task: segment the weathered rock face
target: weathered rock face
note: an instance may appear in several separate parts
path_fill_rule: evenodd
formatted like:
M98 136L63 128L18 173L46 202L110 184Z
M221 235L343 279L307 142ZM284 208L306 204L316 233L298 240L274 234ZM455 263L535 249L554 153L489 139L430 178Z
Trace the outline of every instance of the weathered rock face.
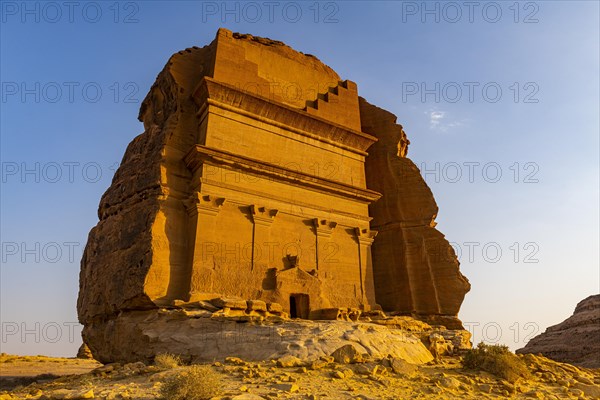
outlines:
M330 354L338 348L349 344L376 359L385 358L388 354L415 364L427 363L434 358L417 335L402 330L373 324L341 321L319 321L295 320L284 323L267 320L261 323L242 323L231 318L212 318L205 313L194 313L187 310L163 310L159 311L130 311L110 321L110 329L105 330L106 342L95 354L100 361L117 360L128 362L141 360L151 362L155 355L168 349L170 353L181 355L185 359L192 362L222 360L229 356L234 356L249 360L261 360L276 359L286 355L294 356L306 361L311 361ZM116 338L139 338L123 346Z
M461 304L470 287L468 280L460 273L458 261L453 249L441 233L435 229L438 208L431 192L414 163L406 157L409 142L401 126L396 123L396 116L371 104L361 98L360 103L362 130L377 137L379 141L370 147L366 163L367 186L371 189L384 194L382 199L370 205L371 229L378 231L378 235L373 245L373 269L377 301L385 310L415 315L430 322L458 329L462 326L457 316Z
M438 207L414 164L405 158L408 142L394 116L359 99L356 83L345 81L315 57L299 53L277 41L236 34L221 28L213 42L202 48L189 48L172 56L142 103L139 116L146 130L132 141L99 207L99 223L90 232L81 265L78 311L85 341L96 358L103 361L131 360L134 354L176 351L171 334L181 325L181 335L195 325L183 316L259 323L272 318L335 319L354 321L383 306L386 311L410 315L452 328L462 328L456 316L469 283L458 271L458 262L447 241L432 225ZM203 310L175 318L158 318L183 304ZM140 315L157 325L169 322L169 335L161 335L140 319ZM201 346L188 346L187 357L198 358L209 353ZM150 344L144 353L131 343Z
M524 348L517 350L519 354L538 353L557 361L565 362L587 368L600 368L600 295L592 295L578 303L572 316L559 324L547 328L545 332L531 339Z

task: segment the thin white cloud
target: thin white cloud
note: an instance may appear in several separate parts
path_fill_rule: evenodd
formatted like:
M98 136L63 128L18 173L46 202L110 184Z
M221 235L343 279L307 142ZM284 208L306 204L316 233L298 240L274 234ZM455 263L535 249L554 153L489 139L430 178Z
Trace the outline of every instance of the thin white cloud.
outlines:
M429 112L430 120L430 128L433 129L440 127L441 123L445 116L445 112L443 111L431 111Z
M448 118L448 114L446 111L434 110L429 111L425 112L429 117L430 129L436 131L442 132L444 133L456 128L464 126L468 120L453 120Z

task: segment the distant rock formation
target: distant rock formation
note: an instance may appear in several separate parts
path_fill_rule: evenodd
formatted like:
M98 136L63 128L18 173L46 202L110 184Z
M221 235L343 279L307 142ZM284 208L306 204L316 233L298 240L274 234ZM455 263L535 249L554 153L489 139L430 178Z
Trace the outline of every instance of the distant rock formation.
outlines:
M517 350L519 354L538 353L554 360L588 368L600 368L600 295L592 295L578 303L572 316L559 324L547 328L545 332L531 339L524 348Z
M98 225L91 230L81 263L78 317L84 328L82 334L94 357L102 362L134 360L137 355L181 350L175 342L191 343L182 337L195 330L224 331L210 337L220 341L236 322L277 324L290 319L365 321L382 311L398 316L416 317L430 324L461 331L457 313L470 286L449 243L434 225L438 210L432 194L414 163L407 158L409 140L394 115L359 98L357 84L342 78L315 57L294 50L280 42L220 29L211 45L183 50L173 55L159 75L142 104L139 116L146 130L129 144L111 185L100 200ZM186 346L189 357L209 357L208 349L218 345L218 341ZM261 337L270 329L248 330ZM245 349L251 342L238 344ZM264 353L276 351L267 346Z
M88 346L84 343L82 343L82 344L79 348L76 355L76 358L83 359L93 359L93 355L90 350Z

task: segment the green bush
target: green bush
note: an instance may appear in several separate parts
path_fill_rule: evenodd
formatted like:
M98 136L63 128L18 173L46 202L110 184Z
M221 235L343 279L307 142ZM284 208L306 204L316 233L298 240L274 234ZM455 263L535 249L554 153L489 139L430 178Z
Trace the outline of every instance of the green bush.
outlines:
M162 353L155 356L154 360L154 364L158 367L162 369L171 369L176 368L181 365L181 359L177 356L170 354Z
M168 379L162 386L160 390L161 397L166 400L206 400L218 395L221 391L221 380L218 373L212 370L211 366L203 365L192 365L179 373Z
M530 373L525 363L517 356L509 350L507 346L501 345L487 345L483 343L479 343L477 348L468 351L464 357L463 364L465 368L477 370L483 370L513 383L521 377L526 378L530 378Z

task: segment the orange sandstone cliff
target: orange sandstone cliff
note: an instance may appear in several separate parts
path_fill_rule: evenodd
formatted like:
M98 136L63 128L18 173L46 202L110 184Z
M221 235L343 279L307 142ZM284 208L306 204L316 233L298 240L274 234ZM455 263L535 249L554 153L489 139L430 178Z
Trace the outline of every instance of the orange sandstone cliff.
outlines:
M314 56L299 53L280 42L220 29L214 41L205 47L187 49L172 56L143 101L139 116L146 130L130 143L111 185L100 201L98 224L91 230L81 264L78 313L85 341L96 358L104 362L150 357L159 352L172 352L181 344L190 357L208 358L221 356L207 340L227 341L236 322L281 323L290 319L364 321L383 316L382 311L416 318L453 329L463 329L456 315L470 284L460 273L456 256L442 234L434 228L437 204L415 165L406 157L408 140L393 114L374 106L358 96L357 84L342 79ZM258 358L289 350L289 346L266 341ZM226 342L231 356L246 345L239 341ZM266 334L255 327L257 338ZM410 338L405 345L418 346Z

